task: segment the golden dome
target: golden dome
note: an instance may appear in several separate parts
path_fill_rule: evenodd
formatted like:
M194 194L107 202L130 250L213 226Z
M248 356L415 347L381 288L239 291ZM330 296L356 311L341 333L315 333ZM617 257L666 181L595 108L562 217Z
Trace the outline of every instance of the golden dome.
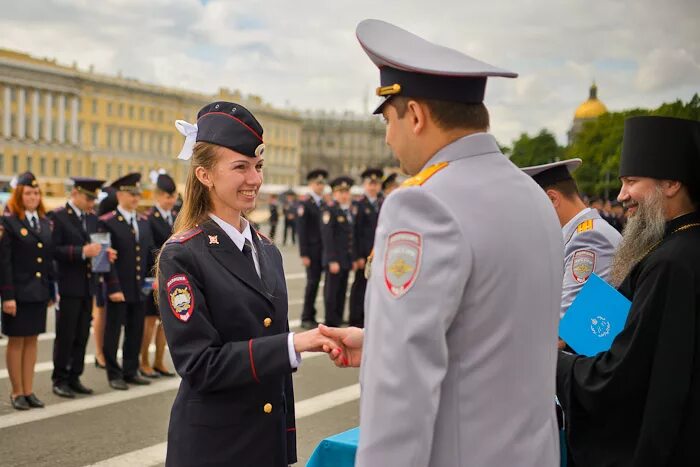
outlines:
M575 120L582 119L591 119L596 118L608 111L606 107L597 97L597 87L594 83L590 89L589 99L584 102L576 109L574 118Z

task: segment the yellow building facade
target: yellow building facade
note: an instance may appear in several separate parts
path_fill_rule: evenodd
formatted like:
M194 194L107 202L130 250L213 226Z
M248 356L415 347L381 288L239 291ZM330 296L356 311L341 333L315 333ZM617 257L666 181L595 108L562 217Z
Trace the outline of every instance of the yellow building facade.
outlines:
M300 152L302 120L295 112L273 108L255 96L245 96L222 88L217 95L208 95L143 83L137 80L104 75L58 64L54 60L40 59L22 53L0 49L0 179L6 181L16 174L29 170L35 174L49 196L64 196L66 178L73 176L92 176L110 181L130 172L140 172L148 185L148 175L152 170L164 169L174 177L182 190L188 163L176 159L184 138L175 130L174 121L180 118L194 123L198 109L207 103L217 100L228 100L241 103L254 113L265 129L266 159L265 179L267 183L296 184L300 176Z

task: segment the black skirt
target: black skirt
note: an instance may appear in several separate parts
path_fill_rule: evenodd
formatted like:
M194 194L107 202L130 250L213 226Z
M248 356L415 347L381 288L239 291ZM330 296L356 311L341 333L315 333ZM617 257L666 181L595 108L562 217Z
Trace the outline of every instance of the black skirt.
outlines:
M17 302L17 311L15 317L3 312L1 314L2 332L4 335L12 337L25 337L38 335L46 331L47 309L48 302Z

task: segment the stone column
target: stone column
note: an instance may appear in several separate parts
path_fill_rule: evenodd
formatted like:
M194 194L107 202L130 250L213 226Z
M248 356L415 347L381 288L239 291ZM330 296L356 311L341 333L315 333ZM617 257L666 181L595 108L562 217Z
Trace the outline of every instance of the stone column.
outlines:
M4 88L3 107L3 135L7 138L11 137L12 130L11 125L11 88L7 84Z
M31 133L31 137L35 140L39 140L40 136L39 119L40 95L40 91L37 89L35 89L32 94L32 118L31 122L32 124Z
M58 99L58 131L57 138L59 143L64 143L66 138L65 131L65 109L66 103L64 94L59 94Z
M44 139L48 142L52 141L53 135L52 107L53 105L52 96L51 92L46 92L44 102L45 100L45 108L44 131Z
M71 96L70 102L71 104L70 127L70 143L75 145L78 144L78 96Z
M26 117L25 106L26 94L25 89L20 87L17 91L17 110L18 108L17 116L17 134L19 139L25 139L26 129L25 119Z

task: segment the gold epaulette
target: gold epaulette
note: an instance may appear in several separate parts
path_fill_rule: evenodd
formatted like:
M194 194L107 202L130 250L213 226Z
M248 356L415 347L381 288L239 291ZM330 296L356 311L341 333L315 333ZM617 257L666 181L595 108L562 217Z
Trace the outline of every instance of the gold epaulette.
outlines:
M401 184L401 187L420 186L422 185L435 174L441 170L448 166L449 162L441 162L432 165L423 170L419 173L413 177L406 180Z
M580 233L588 231L593 229L593 221L594 220L591 219L584 221L578 225L577 229L577 233Z

